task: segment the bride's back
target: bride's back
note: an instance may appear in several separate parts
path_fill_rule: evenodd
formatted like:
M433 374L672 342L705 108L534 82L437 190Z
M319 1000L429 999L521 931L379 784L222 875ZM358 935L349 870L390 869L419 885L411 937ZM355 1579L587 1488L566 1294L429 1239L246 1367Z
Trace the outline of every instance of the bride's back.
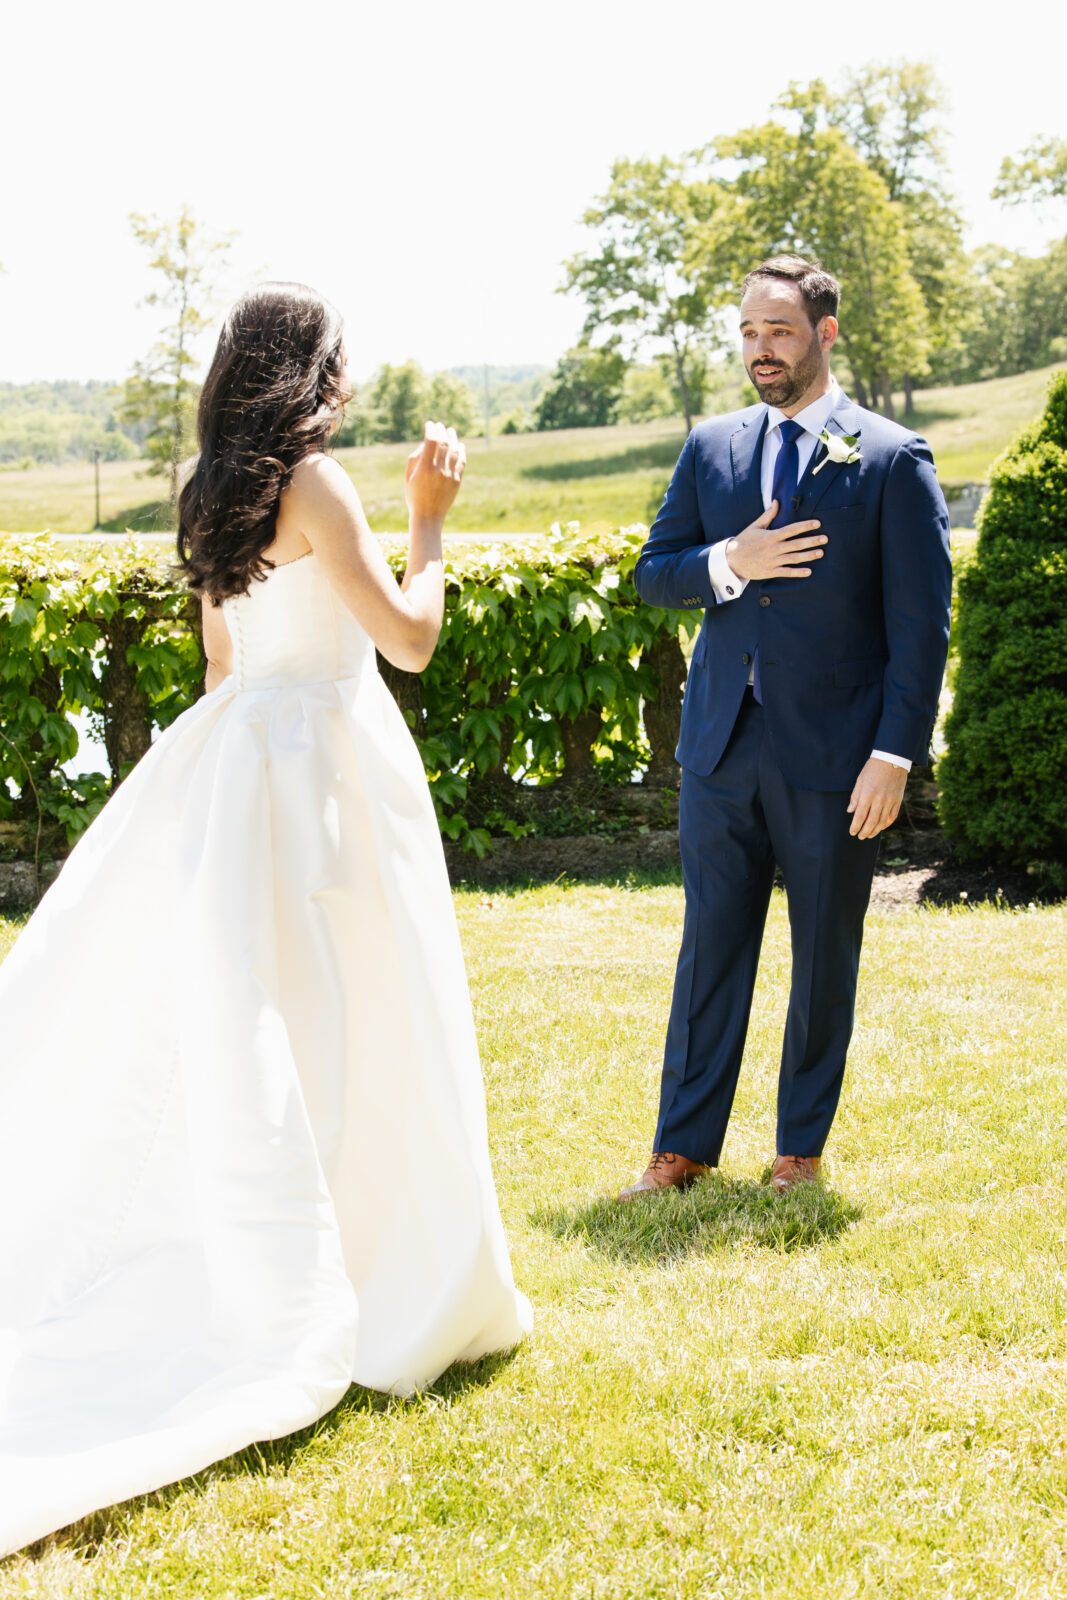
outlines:
M222 608L233 647L233 687L238 690L263 689L352 678L376 667L373 648L366 633L338 597L313 553L307 553L283 564L279 562L266 578L252 583L247 594L227 599Z

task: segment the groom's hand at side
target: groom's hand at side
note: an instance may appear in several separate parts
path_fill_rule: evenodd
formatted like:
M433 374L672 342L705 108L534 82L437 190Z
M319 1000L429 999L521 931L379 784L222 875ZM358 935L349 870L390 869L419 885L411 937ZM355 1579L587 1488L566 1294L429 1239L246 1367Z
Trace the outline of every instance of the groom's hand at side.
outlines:
M765 580L777 577L806 577L812 575L808 563L821 558L827 537L816 532L822 526L817 520L792 523L771 530L769 525L777 514L778 502L773 500L760 517L727 543L725 553L729 567L739 578Z
M900 809L908 775L905 769L872 756L865 764L856 781L847 809L852 816L849 832L854 837L868 840L883 831L895 821Z

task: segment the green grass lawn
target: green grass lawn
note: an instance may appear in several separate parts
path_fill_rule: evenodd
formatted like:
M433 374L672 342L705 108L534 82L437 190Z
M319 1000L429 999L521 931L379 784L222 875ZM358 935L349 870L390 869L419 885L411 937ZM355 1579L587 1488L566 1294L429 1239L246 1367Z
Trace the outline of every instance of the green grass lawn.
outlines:
M57 466L0 470L0 530L17 532L49 530L58 533L83 533L92 529L94 520L93 466L89 463L75 462ZM100 464L101 524L107 531L124 532L128 527L137 532L151 532L174 526L169 505L160 503L160 496L167 494L163 478L147 475L144 462L105 462Z
M1048 381L1054 372L1063 371L1063 364L989 382L920 391L915 394L915 415L909 424L927 438L933 450L940 478L946 483L986 481L990 465L1022 425L1035 418L1044 408Z
M448 524L453 532L540 532L556 521L578 520L589 530L653 520L686 434L680 420L496 438L488 447L483 439L471 439L464 489ZM929 437L944 483L985 480L990 465L1017 429L1041 411L1051 368L985 383L918 392L914 425ZM89 530L93 520L92 467L75 463L63 467L0 471L0 530L72 533ZM402 489L406 445L380 445L341 450L339 456L360 491L372 525L380 533L406 528ZM123 462L101 465L101 521L109 531L152 531L172 524L169 508L158 504L164 481L145 475L143 464Z
M774 900L749 1047L721 1174L690 1192L617 1208L606 1197L644 1164L654 1119L660 1050L681 916L681 890L669 883L456 895L483 1049L496 1171L518 1279L536 1304L536 1332L514 1355L454 1372L408 1403L356 1391L317 1430L233 1459L191 1481L95 1518L0 1567L0 1596L341 1600L353 1596L469 1600L543 1596L681 1600L953 1600L1054 1597L1067 1593L1067 1208L1063 1180L1067 908L928 910L870 917L852 1062L827 1161L828 1186L778 1201L758 1181L773 1146L773 1094L789 963L784 901Z

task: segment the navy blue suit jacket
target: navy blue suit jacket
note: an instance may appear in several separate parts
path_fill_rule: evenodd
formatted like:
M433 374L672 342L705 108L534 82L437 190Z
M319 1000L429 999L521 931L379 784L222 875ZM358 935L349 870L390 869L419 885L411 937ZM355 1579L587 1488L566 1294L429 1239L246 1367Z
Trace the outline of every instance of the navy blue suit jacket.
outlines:
M685 695L677 760L702 776L715 770L734 727L757 646L765 719L780 768L791 786L812 790L849 790L874 748L925 764L947 655L951 594L948 514L925 440L840 395L827 431L859 436L860 462L816 468L827 452L819 443L798 487L799 502L791 520L819 519L828 542L810 577L750 581L739 598L717 604L708 569L708 546L738 534L762 514L761 463L768 408L762 404L702 422L688 435L665 499L635 567L635 585L646 604L669 608L705 608L704 623L694 649Z

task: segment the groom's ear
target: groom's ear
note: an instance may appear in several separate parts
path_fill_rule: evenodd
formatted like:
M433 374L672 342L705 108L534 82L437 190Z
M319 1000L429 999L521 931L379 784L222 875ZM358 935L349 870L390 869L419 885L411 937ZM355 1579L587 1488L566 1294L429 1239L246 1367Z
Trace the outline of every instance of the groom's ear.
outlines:
M829 351L833 346L838 336L839 326L837 318L831 315L825 315L815 327L820 340L820 346L823 351Z

